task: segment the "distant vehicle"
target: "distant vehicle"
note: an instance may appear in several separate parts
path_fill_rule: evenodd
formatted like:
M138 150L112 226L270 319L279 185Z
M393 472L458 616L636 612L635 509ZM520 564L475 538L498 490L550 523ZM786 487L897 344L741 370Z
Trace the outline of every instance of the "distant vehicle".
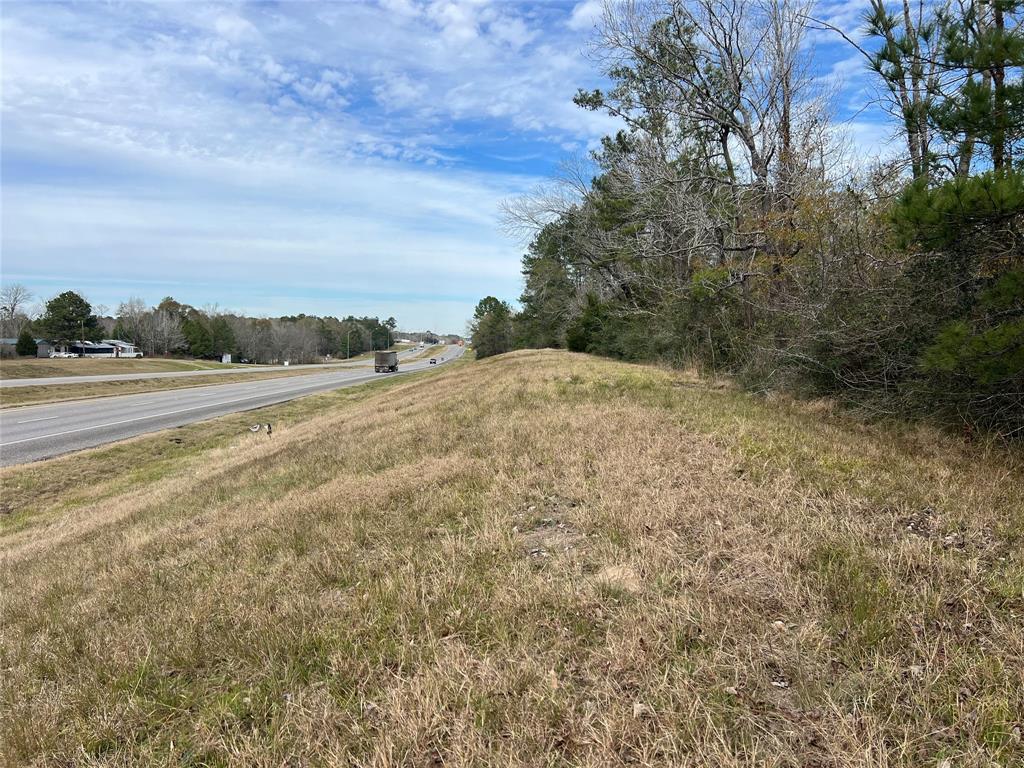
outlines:
M378 351L374 353L374 368L375 372L397 372L398 368L398 359L397 352L391 351Z
M437 364L437 359L435 358L431 358L429 362L429 364L433 365Z

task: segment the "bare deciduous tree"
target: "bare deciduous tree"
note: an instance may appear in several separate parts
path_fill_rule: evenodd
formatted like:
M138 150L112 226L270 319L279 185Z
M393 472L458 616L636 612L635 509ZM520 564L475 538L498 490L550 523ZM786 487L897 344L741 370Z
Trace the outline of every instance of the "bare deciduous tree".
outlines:
M27 313L29 309L29 303L33 300L33 295L26 286L18 283L11 283L0 288L0 335L16 337L30 319Z

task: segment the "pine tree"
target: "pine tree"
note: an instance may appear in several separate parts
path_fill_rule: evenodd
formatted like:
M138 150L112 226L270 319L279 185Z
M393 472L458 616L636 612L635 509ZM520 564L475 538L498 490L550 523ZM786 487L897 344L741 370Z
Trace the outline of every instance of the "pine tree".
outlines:
M26 326L21 331L18 338L15 349L16 353L20 356L33 357L37 356L37 344L28 326Z

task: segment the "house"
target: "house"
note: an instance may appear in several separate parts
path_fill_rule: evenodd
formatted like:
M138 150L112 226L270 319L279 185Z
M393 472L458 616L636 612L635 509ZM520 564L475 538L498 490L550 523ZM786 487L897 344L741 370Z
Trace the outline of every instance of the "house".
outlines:
M16 355L17 338L0 338L0 356L7 357L12 357ZM37 348L36 357L49 357L51 351L53 351L53 347L46 339L36 338L34 340Z

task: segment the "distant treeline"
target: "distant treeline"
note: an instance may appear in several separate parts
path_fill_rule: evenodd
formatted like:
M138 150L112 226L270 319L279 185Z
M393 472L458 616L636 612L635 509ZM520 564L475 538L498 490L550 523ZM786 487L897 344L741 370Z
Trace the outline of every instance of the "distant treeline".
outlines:
M113 317L97 314L87 300L75 292L67 291L50 300L32 318L28 306L31 296L21 285L11 285L0 291L0 319L4 336L21 337L20 354L31 354L33 336L61 342L115 338L134 343L148 355L178 355L218 359L224 354L258 363L282 361L311 362L325 357L344 358L371 350L388 348L396 339L396 320L390 317L382 321L376 317L322 317L303 314L273 318L253 318L213 309L200 309L167 297L154 307L147 306L141 299L133 298L119 305ZM418 340L434 342L439 339L434 333L426 332L411 335Z
M748 0L730 4L703 0L608 4L596 42L611 88L577 94L577 105L618 116L627 126L592 155L596 173L585 168L508 205L508 222L533 236L522 264L526 282L519 312L490 296L480 303L472 325L478 357L516 347L560 347L635 360L660 359L730 372L755 390L787 389L837 398L878 413L926 415L1024 438L1024 46L1022 2L939 2L913 6L865 1L863 44L852 41L873 81L869 96L882 99L904 152L892 161L869 169L845 162L828 101L829 83L813 73L809 37L822 29L810 3Z

